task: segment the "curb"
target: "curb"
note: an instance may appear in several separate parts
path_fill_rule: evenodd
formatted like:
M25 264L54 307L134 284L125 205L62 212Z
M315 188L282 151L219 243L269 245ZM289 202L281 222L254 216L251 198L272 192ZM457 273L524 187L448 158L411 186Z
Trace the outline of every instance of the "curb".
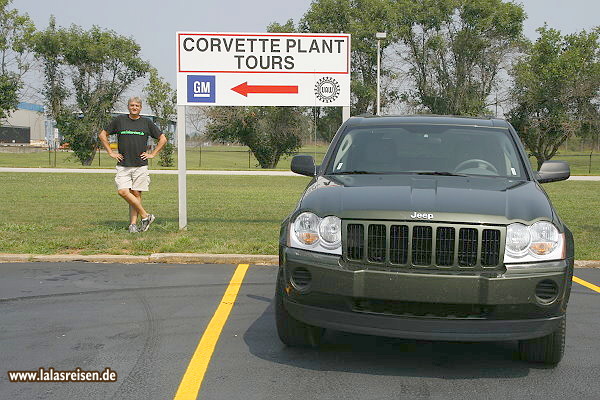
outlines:
M148 257L148 262L155 263L184 264L188 264L192 263L197 264L244 264L267 265L278 265L279 261L277 255L255 255L233 254L206 254L184 253L155 253Z
M103 263L120 263L125 264L148 263L181 264L242 264L265 265L279 265L278 255L256 255L234 254L213 254L191 253L154 253L147 256L115 255L72 255L68 254L62 255L58 254L52 255L16 254L0 254L0 263L37 262L80 262ZM592 260L575 260L575 268L600 268L600 261Z
M575 263L575 267L580 268L600 268L600 261L588 260L581 260L577 261L576 259Z
M79 255L63 254L45 255L23 254L0 254L0 263L33 262L80 262L103 263L120 263L127 264L150 263L181 264L239 264L270 265L278 265L278 256L274 255L255 255L233 254L211 254L189 253L155 253L148 256L116 255Z

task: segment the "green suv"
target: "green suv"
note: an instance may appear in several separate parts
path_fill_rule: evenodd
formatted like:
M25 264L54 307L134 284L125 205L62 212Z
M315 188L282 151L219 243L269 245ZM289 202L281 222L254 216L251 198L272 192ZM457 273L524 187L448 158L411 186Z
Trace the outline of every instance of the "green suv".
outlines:
M557 214L540 183L563 180L571 176L568 164L557 161L545 162L539 171L532 170L527 155L513 127L504 120L429 116L355 117L345 122L334 137L321 166L316 164L311 156L299 155L292 160L292 171L312 177L294 211L282 224L279 245L279 268L275 300L277 329L280 339L288 346L318 345L325 329L412 339L456 341L518 341L523 360L557 365L564 353L567 305L571 288L574 259L574 246L572 234Z

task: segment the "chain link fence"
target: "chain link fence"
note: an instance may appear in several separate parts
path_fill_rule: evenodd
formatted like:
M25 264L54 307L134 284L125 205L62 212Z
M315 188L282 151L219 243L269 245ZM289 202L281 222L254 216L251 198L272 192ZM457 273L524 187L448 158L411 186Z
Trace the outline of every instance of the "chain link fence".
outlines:
M552 160L566 161L570 166L572 175L600 175L600 153L590 153L586 154L561 154L555 155ZM532 168L537 169L537 161L534 156L530 158Z
M239 146L232 147L224 146L199 146L195 147L187 147L187 169L213 169L217 170L254 169L261 170L260 165L250 150ZM0 160L0 166L13 167L40 167L45 165L49 167L75 168L81 166L70 150L64 149L51 149L29 154L4 154L5 160ZM600 175L600 153L592 152L588 153L558 154L552 159L569 162L572 175ZM107 155L103 149L99 149L93 162L88 168L109 168L114 166L115 161ZM326 152L327 146L317 146L312 149L308 147L293 154L308 154L314 157L317 164L321 164ZM275 169L289 170L292 156L283 156ZM158 165L158 159L149 160L152 168L163 168ZM533 168L537 170L537 161L534 157L530 157L530 162ZM176 166L177 151L174 155Z

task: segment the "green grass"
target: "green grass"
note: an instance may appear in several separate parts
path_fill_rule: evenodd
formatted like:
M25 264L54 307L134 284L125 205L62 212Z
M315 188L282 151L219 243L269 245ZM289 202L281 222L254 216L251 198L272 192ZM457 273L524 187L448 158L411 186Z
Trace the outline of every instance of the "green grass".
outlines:
M127 232L128 210L124 201L116 195L112 174L48 174L0 173L0 191L2 198L0 205L0 253L76 254L148 254L156 252L182 252L256 254L276 254L280 222L291 212L309 179L304 177L210 176L188 176L188 231L178 231L177 176L153 175L151 191L143 197L148 211L157 214L157 220L149 231L139 235L132 235ZM600 243L596 240L600 235L600 200L597 195L600 191L600 182L585 182L572 181L546 184L545 188L562 218L574 233L576 244L576 258L584 260L600 260Z
M600 198L597 196L600 191L600 182L592 181L562 181L564 182L551 183L543 185L558 213L574 234L576 253L575 251L576 259L581 260L600 260L600 243L597 238L600 237L600 226L598 222L600 219Z
M186 152L186 169L227 170L250 170L261 169L252 153L244 146L211 146L205 147L188 148ZM43 151L32 153L0 153L0 167L28 167L45 168L49 167L64 168L114 168L115 162L103 149L100 153L100 157L96 156L91 166L82 166L71 151ZM315 156L316 162L320 163L327 149L325 145L313 146L302 147L299 152L303 154L309 154ZM281 157L276 169L289 170L292 156ZM154 159L150 161L151 167L156 169L160 168L157 163L159 159ZM177 150L174 154L175 166L177 162ZM177 169L172 167L167 169Z
M309 178L301 177L194 176L188 176L188 231L178 231L178 220L177 176L153 175L151 190L144 198L144 204L148 211L157 215L157 220L149 231L139 235L131 235L126 230L128 223L128 209L125 202L116 195L112 174L41 174L1 173L0 178L0 189L3 194L0 206L0 253L79 254L147 254L158 252L243 253L252 254L276 254L279 224L293 208Z

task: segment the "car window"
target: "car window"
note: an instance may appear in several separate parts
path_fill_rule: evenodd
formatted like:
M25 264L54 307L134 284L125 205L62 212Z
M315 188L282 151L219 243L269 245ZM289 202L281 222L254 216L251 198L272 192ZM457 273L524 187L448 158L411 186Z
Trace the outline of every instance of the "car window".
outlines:
M449 125L406 125L401 126L357 127L346 131L336 147L326 171L330 174L359 173L440 173L468 175L499 176L519 179L524 177L524 171L514 144L507 129Z

